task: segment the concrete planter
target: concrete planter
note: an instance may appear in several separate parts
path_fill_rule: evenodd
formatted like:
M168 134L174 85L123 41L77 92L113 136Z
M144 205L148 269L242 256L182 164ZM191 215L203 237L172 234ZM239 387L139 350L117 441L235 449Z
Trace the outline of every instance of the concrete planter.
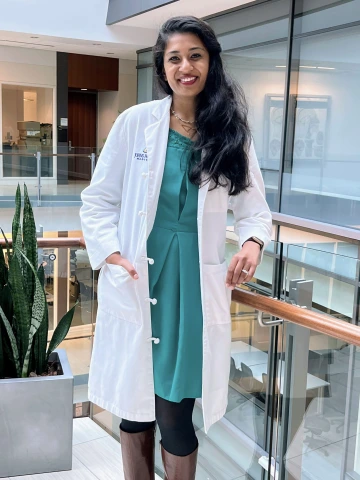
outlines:
M43 377L4 379L0 379L0 478L60 471L72 469L73 402L73 385L74 381L65 350L57 348L50 356L50 361L60 360L62 375Z

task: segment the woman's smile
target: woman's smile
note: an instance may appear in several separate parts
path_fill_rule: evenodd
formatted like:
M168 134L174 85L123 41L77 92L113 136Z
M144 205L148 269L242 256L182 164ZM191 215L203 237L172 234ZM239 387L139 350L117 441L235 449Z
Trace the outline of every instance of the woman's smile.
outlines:
M194 85L198 78L199 77L193 76L191 77L184 77L179 79L179 82L183 85L187 86L192 85Z

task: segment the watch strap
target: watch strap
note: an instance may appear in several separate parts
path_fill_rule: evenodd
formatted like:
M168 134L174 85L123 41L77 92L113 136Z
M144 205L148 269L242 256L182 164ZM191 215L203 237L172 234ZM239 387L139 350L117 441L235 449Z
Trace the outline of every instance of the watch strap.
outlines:
M251 241L258 244L260 246L260 250L262 250L263 246L264 246L262 242L259 240L253 237L251 237L244 242L245 243L249 241Z

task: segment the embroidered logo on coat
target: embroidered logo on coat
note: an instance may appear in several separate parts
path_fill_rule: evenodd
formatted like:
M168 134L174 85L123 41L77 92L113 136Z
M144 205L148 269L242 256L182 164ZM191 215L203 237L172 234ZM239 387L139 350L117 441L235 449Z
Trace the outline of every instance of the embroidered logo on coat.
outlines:
M135 152L134 157L135 160L147 161L148 159L147 152L147 148L145 148L142 153Z

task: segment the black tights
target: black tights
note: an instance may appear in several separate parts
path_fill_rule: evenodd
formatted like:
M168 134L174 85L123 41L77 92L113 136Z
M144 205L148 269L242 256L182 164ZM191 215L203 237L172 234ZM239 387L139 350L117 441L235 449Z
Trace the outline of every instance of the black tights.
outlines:
M156 421L150 422L141 422L131 421L123 419L120 425L121 430L130 433L137 433L145 431L154 426L156 422L158 423L162 440L162 444L165 450L174 455L181 456L185 456L193 452L197 447L198 443L192 419L192 415L195 403L195 399L189 398L184 399L179 403L171 402L155 395L155 405Z

